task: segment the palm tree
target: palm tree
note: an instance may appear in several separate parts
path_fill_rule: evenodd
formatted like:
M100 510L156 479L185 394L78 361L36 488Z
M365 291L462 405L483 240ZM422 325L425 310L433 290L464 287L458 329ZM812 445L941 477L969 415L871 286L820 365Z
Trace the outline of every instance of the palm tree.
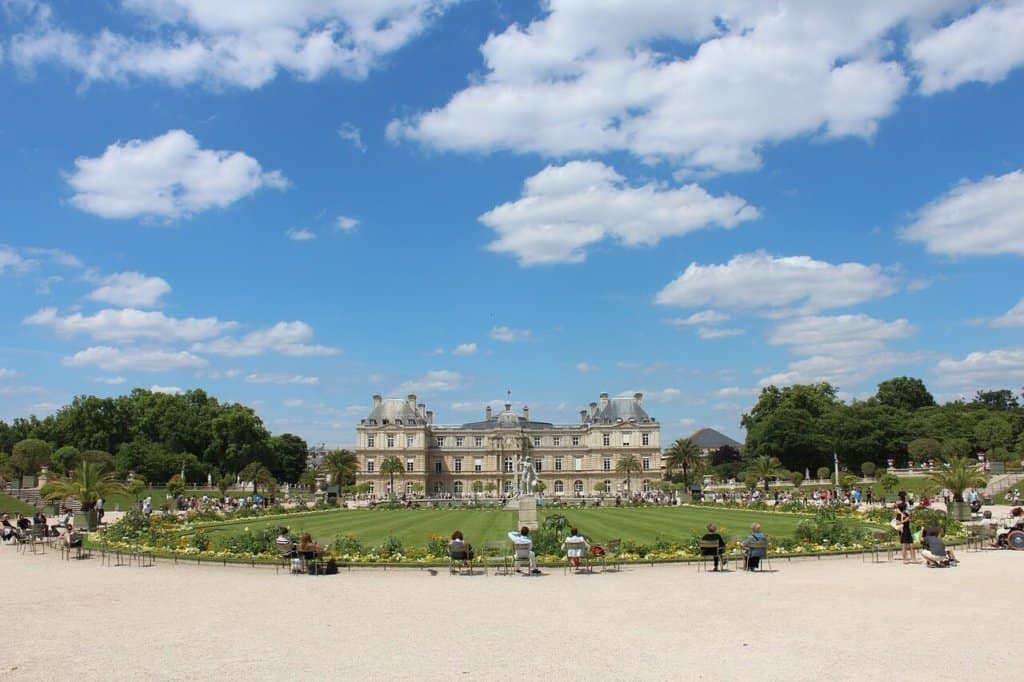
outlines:
M616 472L621 473L625 473L627 477L627 491L631 493L631 473L642 471L641 463L635 455L627 454L620 457L616 465Z
M94 510L98 500L117 494L127 494L128 490L126 484L119 480L113 472L107 470L101 462L83 461L70 477L61 477L46 483L40 491L43 498L50 501L65 501L69 499L77 499L81 504L82 511L87 512L88 531L96 530L96 514Z
M763 455L750 460L746 468L741 474L746 477L755 476L760 480L764 481L765 492L768 493L770 481L786 476L788 472L782 465L780 461L777 457Z
M266 489L271 489L275 487L277 482L267 467L258 462L251 462L240 474L241 479L251 481L253 485L253 494L256 495L258 491L258 487L262 486Z
M356 472L358 468L358 460L355 454L345 449L329 451L323 458L321 465L328 475L328 481L330 485L336 485L340 487L354 482Z
M954 502L964 503L963 493L966 489L971 488L984 487L987 482L987 476L977 469L972 461L966 457L951 457L945 467L933 473L930 477L936 484L950 490L953 495Z
M389 456L383 460L380 469L380 473L389 475L390 483L390 496L395 498L394 479L395 475L404 472L405 468L400 459L396 456Z
M691 471L696 473L702 470L707 463L700 448L688 438L680 438L674 442L664 454L665 467L668 473L678 469L682 470L684 484L689 491L689 475Z

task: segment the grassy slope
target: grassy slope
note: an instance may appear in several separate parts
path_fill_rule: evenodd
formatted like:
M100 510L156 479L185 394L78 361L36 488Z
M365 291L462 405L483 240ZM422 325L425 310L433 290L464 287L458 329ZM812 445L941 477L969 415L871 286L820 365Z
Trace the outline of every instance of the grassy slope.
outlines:
M461 530L468 540L479 546L488 541L506 539L506 533L516 527L517 515L513 512L489 510L441 509L379 510L349 510L288 519L287 524L292 534L309 532L320 542L329 542L337 535L352 535L368 546L378 545L389 535L393 535L409 546L424 546L432 535L448 537L455 528ZM652 542L658 537L674 540L684 540L696 533L703 533L708 522L716 523L727 538L740 539L748 534L751 523L760 521L766 533L791 537L802 516L727 509L675 507L646 507L642 508L603 508L540 510L542 519L551 513L562 513L586 536L596 542L604 542L614 537L645 543ZM278 526L280 521L250 519L233 521L211 530L211 534L240 532L244 527L254 530Z
M6 512L12 515L19 513L30 515L34 514L36 510L31 506L14 497L0 492L0 512Z

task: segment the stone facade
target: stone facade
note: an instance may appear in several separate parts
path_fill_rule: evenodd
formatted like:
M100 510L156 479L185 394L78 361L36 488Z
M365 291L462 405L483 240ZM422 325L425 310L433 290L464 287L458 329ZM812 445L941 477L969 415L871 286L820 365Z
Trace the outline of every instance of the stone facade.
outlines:
M626 475L615 471L619 460L626 455L635 455L642 469L630 475L633 492L645 490L661 479L660 424L643 410L643 394L625 398L611 398L604 394L586 410L581 410L579 424L557 424L531 420L527 405L517 415L506 402L504 411L496 414L488 406L482 421L458 425L434 425L432 412L412 394L405 399L385 399L375 394L371 413L357 425L356 453L359 464L356 483L370 483L370 493L379 497L387 496L392 479L398 495L450 495L456 497L486 496L499 497L514 491L516 457L527 456L533 461L546 497L629 493ZM400 472L384 472L386 460Z

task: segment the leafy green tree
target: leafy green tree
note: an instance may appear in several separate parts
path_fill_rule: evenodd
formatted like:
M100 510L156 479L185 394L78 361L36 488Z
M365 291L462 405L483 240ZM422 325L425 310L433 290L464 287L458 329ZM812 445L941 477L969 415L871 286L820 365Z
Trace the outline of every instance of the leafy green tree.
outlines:
M94 508L99 497L107 498L112 495L128 493L125 484L119 480L113 472L104 469L101 464L84 460L75 470L71 477L59 477L46 483L40 491L44 499L52 501L64 501L76 498L81 504L83 510L87 511Z
M942 449L942 456L947 462L957 458L967 457L971 453L972 449L968 440L964 438L950 438L943 442Z
M140 501L147 489L147 484L145 479L140 475L136 475L127 483L126 487L128 492L136 503Z
M977 469L976 462L966 457L952 457L945 467L939 469L931 474L930 479L939 486L946 488L952 493L955 502L964 502L963 493L969 488L983 488L987 482L987 477Z
M1005 389L1000 390L977 391L976 395L972 402L973 405L978 405L1002 411L1019 409L1020 405L1016 397L1011 390Z
M216 485L222 499L226 497L228 491L235 481L231 477L224 476L217 480Z
M316 484L317 475L315 471L307 469L300 474L297 483L298 486L313 491Z
M931 407L936 405L934 398L921 379L902 376L883 381L878 386L876 397L879 403L909 412L913 412L924 407Z
M725 445L710 453L710 461L711 467L717 479L722 480L734 479L738 477L742 467L742 459L741 452L737 449L729 445Z
M82 461L87 461L99 464L104 471L115 471L115 460L114 456L107 452L100 450L87 450L81 453L80 457Z
M252 483L254 495L258 494L259 487L261 486L267 489L275 487L277 483L269 469L258 461L251 463L239 474L243 481L248 481Z
M632 473L638 473L643 470L639 460L635 455L627 454L620 457L616 465L616 472L625 474L627 491L632 492L631 485L631 477Z
M804 480L804 475L798 471L794 471L789 473L789 478L794 488L800 488Z
M9 464L15 476L20 479L23 487L25 477L37 475L42 467L48 464L51 456L51 449L48 443L40 439L30 438L15 442Z
M770 482L785 477L789 474L777 457L766 455L762 455L749 460L743 472L744 477L755 476L764 483L765 492L769 492Z
M472 483L471 488L472 492L476 494L480 494L484 489L484 485L482 481L477 480Z
M394 475L403 473L405 469L400 459L396 456L389 456L384 459L380 467L380 472L385 475L389 475L389 485L390 495L393 499L396 494L394 483Z
M212 420L211 427L213 438L210 446L204 454L204 459L209 463L220 464L223 470L239 472L254 461L265 465L269 455L269 435L258 416L250 408L235 404L227 407L224 412Z
M327 474L329 483L341 487L354 484L355 476L358 466L358 458L353 452L343 449L329 451L323 458L321 466Z
M181 476L176 474L169 479L167 485L167 491L172 497L176 498L184 494L187 486Z
M51 457L50 465L52 470L62 475L68 474L81 459L81 454L77 447L68 445L60 448L55 451Z
M269 446L271 453L271 460L274 464L270 468L275 477L280 480L295 483L306 468L308 453L308 447L306 441L300 437L290 433L286 433L278 436L272 436L269 441Z
M833 441L829 431L829 417L841 406L834 387L827 383L812 384L799 384L780 389L774 386L764 387L758 401L749 413L743 415L741 423L747 430L746 451L777 457L785 467L796 470L815 467L823 463L833 450Z
M936 461L942 458L942 444L937 440L933 438L918 438L908 443L907 450L910 457L917 462L932 461Z
M1013 413L1001 412L987 417L976 425L974 429L974 443L982 450L987 452L998 447L1006 447L1012 444L1014 435L1013 426Z
M891 495L900 485L900 479L896 476L888 472L883 472L877 479L878 484L887 494Z
M831 478L832 472L830 468L822 466L816 470L817 480L827 480Z
M664 454L664 463L668 474L680 469L682 473L682 482L689 487L690 481L689 472L697 473L704 469L706 462L701 449L688 438L681 438L676 440Z
M869 478L873 477L876 472L877 468L875 464L870 461L866 461L861 464L861 472L865 478Z

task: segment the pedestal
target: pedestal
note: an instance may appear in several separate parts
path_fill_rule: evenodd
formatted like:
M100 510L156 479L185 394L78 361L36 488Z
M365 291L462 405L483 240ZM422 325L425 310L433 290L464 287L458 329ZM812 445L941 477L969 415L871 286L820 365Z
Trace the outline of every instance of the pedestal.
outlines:
M536 530L538 526L537 501L535 496L531 495L524 495L519 498L519 527L525 526L531 530Z

